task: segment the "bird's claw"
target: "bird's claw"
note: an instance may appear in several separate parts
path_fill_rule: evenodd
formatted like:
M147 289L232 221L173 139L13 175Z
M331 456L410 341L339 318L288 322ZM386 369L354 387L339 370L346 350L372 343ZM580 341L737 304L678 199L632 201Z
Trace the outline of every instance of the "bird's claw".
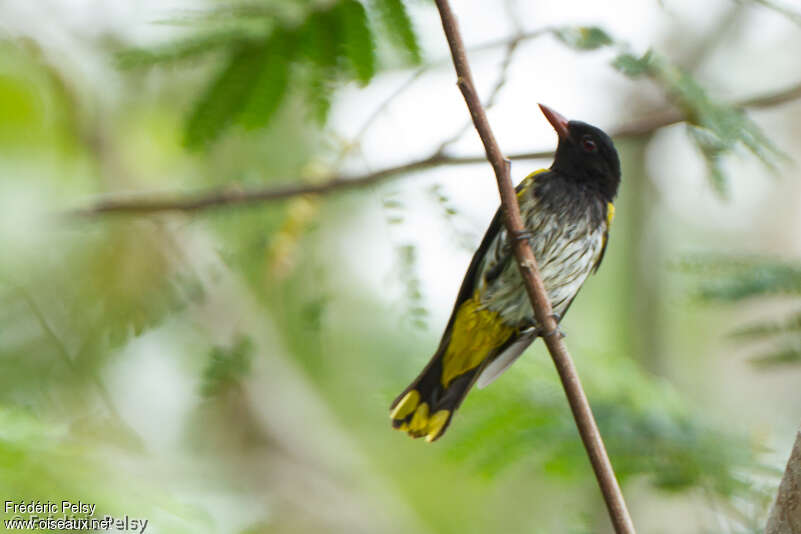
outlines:
M559 324L561 317L558 313L554 312L550 315L556 322L558 325L551 330L546 332L542 331L542 328L538 328L538 332L537 332L540 337L550 337L558 334L560 338L565 338L566 334L560 329Z
M528 240L534 237L531 231L523 229L525 230L511 232L511 236L513 241L519 241Z

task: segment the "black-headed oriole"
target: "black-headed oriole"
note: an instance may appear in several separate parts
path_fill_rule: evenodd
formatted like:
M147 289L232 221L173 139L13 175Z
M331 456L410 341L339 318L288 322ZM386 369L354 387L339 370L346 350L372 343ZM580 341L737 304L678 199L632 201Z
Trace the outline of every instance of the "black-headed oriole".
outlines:
M538 327L513 254L499 207L469 266L438 349L422 372L395 400L390 407L393 427L433 442L445 432L454 413L474 384L481 388L492 382L513 363L536 338L546 334ZM600 129L579 121L569 121L548 107L540 105L541 110L559 135L558 145L552 167L529 174L516 188L521 213L526 229L525 235L517 238L528 238L539 267L541 276L556 317L563 317L588 275L600 266L607 245L621 173L619 159L611 138Z

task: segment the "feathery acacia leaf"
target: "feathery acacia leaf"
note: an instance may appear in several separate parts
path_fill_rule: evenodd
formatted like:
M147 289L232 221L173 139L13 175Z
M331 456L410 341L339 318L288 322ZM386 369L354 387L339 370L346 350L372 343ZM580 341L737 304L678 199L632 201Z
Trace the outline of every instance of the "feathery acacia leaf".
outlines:
M785 264L764 263L755 265L750 269L718 277L705 283L700 290L700 296L705 299L712 300L726 300L733 301L755 296L789 294L797 295L801 293L801 267Z
M757 356L751 358L751 363L756 366L761 367L770 367L778 365L795 364L801 363L801 348L797 347L789 346L779 350L770 352Z
M609 34L601 28L594 26L581 27L569 26L554 30L553 34L561 41L572 48L580 50L593 50L613 44L613 40Z
M409 58L413 64L419 64L422 60L422 54L413 25L405 6L402 0L372 0L371 4L378 13L382 23L388 33L407 53Z
M249 129L266 127L289 94L298 94L307 101L313 119L323 124L327 119L337 83L353 80L364 86L375 76L377 69L375 35L370 21L379 19L392 43L406 52L413 63L420 63L421 53L412 23L401 0L375 0L370 4L377 16L369 16L363 4L357 0L336 0L325 5L293 4L291 9L269 9L256 5L244 5L213 9L198 16L206 26L218 20L225 29L199 35L151 49L133 49L118 53L118 64L125 67L159 65L194 59L212 52L227 53L227 62L202 92L187 119L184 138L189 148L208 146L235 122Z
M322 69L331 69L331 73L335 73L340 53L340 44L342 36L341 20L337 13L337 5L331 10L314 12L308 17L302 27L298 30L299 34L298 38L303 56L314 65Z
M650 50L639 58L629 53L622 53L613 62L613 66L628 77L647 76L662 87L668 95L683 112L690 127L689 132L706 161L712 183L719 193L725 193L726 178L721 165L721 158L735 149L738 144L745 146L767 166L773 167L772 159L783 155L771 142L754 122L740 109L712 98L704 88L688 73L671 63L665 58Z
M770 168L774 168L774 160L785 156L747 115L742 109L712 98L703 86L688 73L673 64L664 57L651 49L639 57L629 52L620 52L612 62L612 66L626 76L631 78L648 77L662 88L670 99L684 112L688 126L688 133L706 162L709 180L721 197L727 193L727 178L723 166L723 158L741 145L745 147ZM619 43L603 30L595 27L567 27L554 30L554 35L567 45L577 50L590 50Z
M185 133L185 143L191 148L198 148L216 139L233 121L243 109L253 90L254 73L258 73L263 63L263 46L242 46L228 60L225 66L215 79L207 88L195 105L187 122Z
M801 293L801 265L760 258L700 258L684 264L685 270L703 276L698 291L699 296L706 300L736 302L746 299L768 296L790 296L795 297ZM761 342L769 341L779 349L765 352L750 359L754 365L764 367L780 364L797 363L801 362L801 310L787 314L783 319L761 320L749 323L731 332L732 337L742 341L751 340Z
M202 395L207 398L220 396L231 389L237 387L250 370L253 345L249 337L241 337L230 347L214 347L211 351L209 361L205 369L201 390Z
M367 84L373 77L376 71L376 61L374 37L368 23L367 14L362 4L355 0L346 0L340 3L338 10L342 32L342 48L357 80L363 85Z
M779 321L763 321L750 323L731 332L731 336L737 338L755 339L764 338L786 334L791 334L798 335L801 331L801 311L790 315L783 320Z
M595 400L594 411L610 452L616 459L616 472L622 483L637 475L646 475L654 487L668 491L677 491L693 487L702 487L722 496L741 494L749 490L741 477L741 470L757 468L754 453L746 437L703 420L665 384L648 379L630 363L617 360L598 374L616 376L613 388L594 388L592 380L588 385ZM558 389L536 374L516 379L506 378L505 391L488 389L483 393L492 397L470 407L474 411L471 423L453 431L455 444L452 454L455 459L470 462L490 476L498 474L508 467L527 462L544 467L545 472L562 478L576 474L577 459L583 456L581 444L575 440L575 429L567 414Z
M290 80L290 65L288 59L292 52L292 42L284 36L283 32L277 32L267 44L262 54L260 69L253 73L252 89L240 116L240 123L247 128L257 128L267 126L283 101L285 97Z
M135 48L124 50L116 54L116 63L119 68L126 69L168 64L196 59L211 53L228 50L234 45L242 45L255 39L253 36L243 35L243 32L231 29L206 33L197 35L184 40L171 43L153 48Z
M331 108L334 89L333 83L329 81L324 68L319 66L312 68L309 74L306 91L306 97L309 107L310 117L319 124L322 125L326 122Z

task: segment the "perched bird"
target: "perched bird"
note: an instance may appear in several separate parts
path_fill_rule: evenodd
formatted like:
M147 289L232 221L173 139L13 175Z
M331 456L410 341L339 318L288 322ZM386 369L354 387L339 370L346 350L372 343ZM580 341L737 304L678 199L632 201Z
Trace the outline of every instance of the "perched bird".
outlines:
M553 335L558 332L546 332L538 326L511 248L513 239L529 239L557 321L563 317L588 275L599 267L605 251L621 174L619 159L611 138L600 129L580 121L569 121L545 105L539 107L558 134L558 145L552 167L529 174L515 189L526 230L519 235L509 237L499 208L469 266L438 349L422 372L395 400L390 407L393 426L416 438L425 436L428 442L436 440L445 432L456 410L475 382L480 389L491 383L512 364L537 337Z

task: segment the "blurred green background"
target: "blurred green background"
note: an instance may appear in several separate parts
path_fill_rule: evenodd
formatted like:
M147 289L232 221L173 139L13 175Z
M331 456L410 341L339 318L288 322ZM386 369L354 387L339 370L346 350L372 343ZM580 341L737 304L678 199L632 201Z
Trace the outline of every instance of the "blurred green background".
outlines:
M294 533L610 532L609 521L550 359L539 343L492 387L470 394L446 436L431 446L391 430L387 408L435 349L469 258L498 203L489 165L465 160L483 154L458 93L434 3L422 0L242 1L0 0L0 493L4 500L81 500L99 506L95 514L147 518L147 532ZM563 326L639 532L760 532L801 414L801 186L794 160L799 150L801 8L766 0L742 1L487 2L455 1L479 87L502 147L512 156L515 180L550 162L525 153L552 149L557 139L536 108L537 101L615 133L625 172L609 249L599 274L589 280ZM153 198L173 202L323 183L339 178L368 178L362 185L266 201L209 204L197 209L144 209ZM411 172L379 172L423 159Z

